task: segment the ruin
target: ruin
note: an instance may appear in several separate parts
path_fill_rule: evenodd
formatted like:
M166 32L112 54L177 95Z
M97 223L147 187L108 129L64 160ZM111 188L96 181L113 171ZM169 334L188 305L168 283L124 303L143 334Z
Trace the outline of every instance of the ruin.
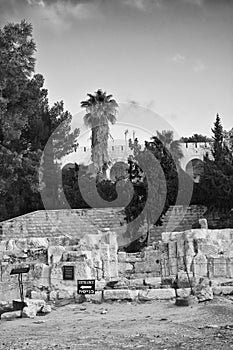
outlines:
M79 210L63 210L41 211L27 214L1 223L0 258L0 301L10 301L19 297L17 276L10 276L10 271L18 266L30 266L29 274L23 275L23 282L26 296L31 298L48 300L67 299L78 300L77 287L77 280L92 279L96 281L95 294L86 296L87 300L98 302L109 299L116 300L122 299L139 300L166 299L175 298L173 284L177 274L179 278L179 289L184 288L190 294L190 280L194 285L204 278L213 279L214 293L233 293L233 286L223 287L219 285L219 279L224 278L229 280L233 279L233 229L208 229L205 220L200 220L201 228L197 229L190 228L171 232L162 232L160 240L152 241L149 247L138 253L127 253L119 250L120 242L126 226L119 224L123 216L123 211L109 208L105 218L101 209Z

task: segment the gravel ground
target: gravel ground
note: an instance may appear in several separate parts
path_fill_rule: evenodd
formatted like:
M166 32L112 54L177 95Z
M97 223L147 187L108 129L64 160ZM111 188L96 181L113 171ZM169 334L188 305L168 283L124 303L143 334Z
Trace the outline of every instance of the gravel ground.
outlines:
M188 307L176 307L173 301L158 301L142 303L119 302L99 304L84 303L80 304L71 304L61 307L54 307L53 312L45 316L38 316L34 319L16 319L12 321L0 321L0 349L14 350L62 350L66 349L85 350L93 349L100 350L109 349L113 350L126 349L164 350L173 349L233 349L233 298L216 298L210 302L195 304Z

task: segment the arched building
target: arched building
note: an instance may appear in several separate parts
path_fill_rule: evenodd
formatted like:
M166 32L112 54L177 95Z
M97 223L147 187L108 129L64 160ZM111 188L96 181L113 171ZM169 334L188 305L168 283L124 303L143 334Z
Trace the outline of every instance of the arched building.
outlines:
M180 143L183 155L183 158L181 158L180 162L182 169L188 173L192 177L195 182L198 182L201 174L203 170L202 164L204 157L208 157L212 160L211 145L209 142L190 142L186 143L182 142ZM127 163L128 157L133 154L133 151L129 148L127 140L121 139L114 140L110 140L108 144L108 149L110 161L108 173L110 177L111 168L117 163ZM89 143L85 145L81 145L77 148L76 152L69 154L65 159L64 165L68 163L73 163L82 164L91 168L92 168L91 151L91 147ZM144 145L141 145L143 150Z

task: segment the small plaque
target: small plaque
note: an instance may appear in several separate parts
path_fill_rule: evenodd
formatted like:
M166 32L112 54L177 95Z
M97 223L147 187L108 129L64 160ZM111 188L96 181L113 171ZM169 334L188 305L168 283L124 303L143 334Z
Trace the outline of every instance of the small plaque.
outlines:
M78 280L77 283L77 290L78 294L84 294L82 295L89 294L95 294L95 280Z
M74 280L74 266L63 266L63 280Z

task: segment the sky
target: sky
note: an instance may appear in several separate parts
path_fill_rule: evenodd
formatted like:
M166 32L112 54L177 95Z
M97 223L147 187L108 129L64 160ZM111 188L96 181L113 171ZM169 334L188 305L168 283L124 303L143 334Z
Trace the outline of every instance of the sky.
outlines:
M17 22L24 19L33 24L33 36L37 46L36 59L36 72L44 75L45 85L49 92L50 104L64 99L65 108L71 112L77 120L81 116L80 101L87 99L87 93L92 93L100 88L113 95L118 103L130 103L158 115L181 136L190 136L194 133L200 133L210 136L216 114L220 115L224 129L230 130L233 126L233 1L229 0L53 0L0 0L0 27L9 22ZM143 112L139 127L143 127L153 133L156 126L156 116L153 124Z

